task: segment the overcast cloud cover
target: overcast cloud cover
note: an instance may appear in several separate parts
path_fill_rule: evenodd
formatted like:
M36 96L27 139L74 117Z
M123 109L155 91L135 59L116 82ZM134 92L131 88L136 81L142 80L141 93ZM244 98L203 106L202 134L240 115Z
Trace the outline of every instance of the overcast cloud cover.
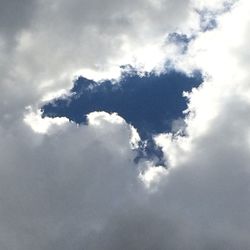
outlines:
M118 250L215 249L250 249L250 171L249 167L250 155L250 75L249 71L250 5L248 0L231 1L173 0L73 1L59 0L51 1L43 0L0 0L0 225L0 248L11 250L70 250ZM155 141L163 150L167 168L155 167L152 161L135 164L133 160L136 153L133 149L139 139L135 129L116 114L108 114L104 112L94 112L88 115L88 125L78 126L64 118L41 118L39 111L45 100L70 89L74 78L80 75L95 79L119 77L119 65L130 64L142 70L159 72L167 71L169 67L191 75L194 70L200 69L204 77L204 83L197 89L185 94L188 99L188 108L182 132L155 135ZM183 33L192 38L184 54L180 45L167 41L168 34L175 32ZM216 17L217 26L206 30L199 20L202 10Z

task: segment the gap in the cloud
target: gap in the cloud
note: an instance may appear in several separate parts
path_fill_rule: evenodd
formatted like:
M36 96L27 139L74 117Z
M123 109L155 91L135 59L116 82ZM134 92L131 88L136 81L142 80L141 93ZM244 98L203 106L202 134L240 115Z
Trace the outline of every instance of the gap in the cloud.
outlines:
M197 11L199 15L200 19L200 27L202 32L204 32L212 30L216 28L217 28L217 16L220 15L216 12L211 11L207 10L203 10L201 11Z
M171 43L174 44L179 47L181 53L184 54L187 52L189 44L195 37L194 35L190 36L187 35L183 33L173 32L174 33L169 33L166 40L167 40L167 43Z
M66 117L79 124L87 124L87 114L96 111L104 111L110 113L116 112L130 124L137 129L142 141L138 150L138 155L135 161L138 161L143 158L157 159L157 164L163 164L163 155L161 149L156 146L153 140L153 136L160 133L171 132L173 128L173 122L184 117L183 111L187 108L186 100L183 96L183 91L188 91L199 86L202 82L202 75L198 71L193 73L192 76L188 76L183 73L179 72L173 70L169 72L160 74L150 73L146 73L142 74L130 66L123 66L121 78L115 84L113 80L106 80L99 82L85 78L81 76L76 80L68 98L58 98L48 103L41 108L43 116L54 117Z
M225 0L222 5L223 5L223 7L218 9L213 10L209 9L205 9L197 10L200 20L200 27L202 32L206 32L217 28L218 26L218 24L217 20L219 16L226 13L230 11L233 7L239 0Z

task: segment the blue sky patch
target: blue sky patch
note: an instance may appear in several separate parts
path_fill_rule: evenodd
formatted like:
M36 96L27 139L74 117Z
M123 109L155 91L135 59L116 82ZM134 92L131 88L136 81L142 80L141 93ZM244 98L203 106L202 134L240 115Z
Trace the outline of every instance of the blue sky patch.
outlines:
M188 37L186 34L175 32L168 34L167 41L168 43L172 43L180 47L178 48L181 48L181 51L183 54L187 52L189 43L191 42L194 37Z
M202 77L199 72L195 72L192 76L188 76L180 72L173 71L159 75L152 73L147 73L142 76L136 70L129 66L124 66L121 79L115 83L110 80L106 80L99 83L81 76L74 82L74 86L71 90L71 95L69 99L61 98L56 99L42 107L43 116L54 117L66 117L79 124L87 124L86 115L94 111L104 111L110 113L115 112L117 113L136 128L142 140L148 142L146 148L137 156L140 158L144 156L161 158L161 152L155 146L151 138L155 134L171 131L173 121L184 116L183 111L188 107L182 91L190 91L191 89L200 85L202 81Z

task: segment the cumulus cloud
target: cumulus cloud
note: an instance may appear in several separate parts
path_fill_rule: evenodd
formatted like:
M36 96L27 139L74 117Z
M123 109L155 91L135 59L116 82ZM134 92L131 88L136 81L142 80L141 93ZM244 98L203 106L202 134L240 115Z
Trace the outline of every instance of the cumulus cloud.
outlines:
M219 16L217 29L201 32L194 10L198 7L205 8L204 1L107 1L70 1L57 0L52 3L48 1L1 1L0 62L1 67L0 102L0 244L1 248L26 250L35 249L115 249L248 249L250 245L249 236L249 151L250 143L249 130L249 77L248 68L249 4L247 0L241 0L229 11ZM169 55L174 66L188 74L199 67L207 78L199 88L186 95L189 99L186 127L182 134L162 134L155 137L156 143L163 148L167 169L160 167L156 168L149 162L134 163L135 153L130 144L139 140L134 129L116 114L92 113L88 115L88 126L78 126L65 120L41 120L37 112L42 98L61 88L69 88L73 75L88 67L91 73L106 70L113 76L113 66L124 62L139 61L142 49L157 48L162 51L161 43L169 32L173 32L177 29L191 31L196 30L196 37L190 41L185 53L179 54L174 50L153 63L161 63ZM213 8L223 1L209 1L208 7Z

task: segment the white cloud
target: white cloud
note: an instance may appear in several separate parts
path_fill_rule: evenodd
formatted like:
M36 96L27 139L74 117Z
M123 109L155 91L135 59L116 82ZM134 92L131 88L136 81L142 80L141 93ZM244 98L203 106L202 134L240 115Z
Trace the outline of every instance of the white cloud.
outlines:
M46 117L42 118L42 116L41 111L34 112L31 108L27 108L27 113L24 118L24 122L32 128L34 132L44 134L48 133L49 129L51 129L51 126L56 125L60 126L64 124L69 123L69 120L66 118L58 118L60 117L52 118Z
M145 162L147 163L147 167L144 169L142 171L139 176L139 177L147 188L151 191L155 191L154 188L157 188L159 184L160 181L167 175L168 171L167 169L161 166L159 166L155 167L151 162Z

